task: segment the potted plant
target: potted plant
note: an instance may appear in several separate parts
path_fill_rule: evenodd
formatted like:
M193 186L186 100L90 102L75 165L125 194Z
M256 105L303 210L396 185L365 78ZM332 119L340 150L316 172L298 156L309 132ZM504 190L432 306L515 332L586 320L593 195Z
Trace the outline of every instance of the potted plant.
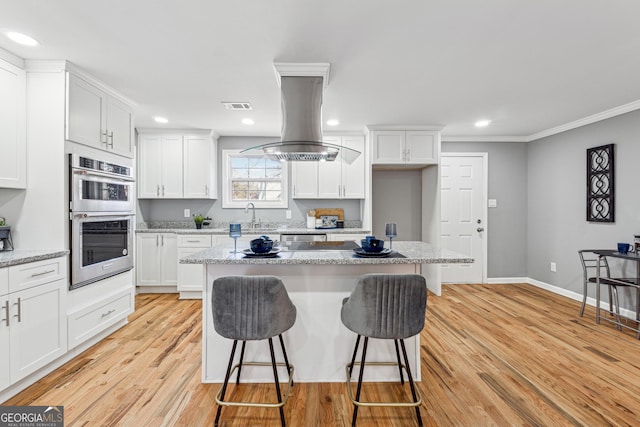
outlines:
M0 217L0 239L5 239L9 237L11 227L7 225L6 224L5 219Z
M193 216L195 224L197 229L201 229L202 227L202 225L205 219L205 217L200 214L194 214Z

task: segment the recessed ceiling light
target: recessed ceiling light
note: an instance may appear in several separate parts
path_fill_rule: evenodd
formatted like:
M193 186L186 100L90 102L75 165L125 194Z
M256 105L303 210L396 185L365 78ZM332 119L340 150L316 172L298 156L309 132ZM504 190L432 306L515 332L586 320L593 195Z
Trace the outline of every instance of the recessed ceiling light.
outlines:
M490 120L480 120L475 123L476 128L477 127L484 127L488 126L491 122Z
M12 31L6 31L5 34L8 38L17 43L27 46L35 46L40 45L38 41L31 37L21 33Z
M164 124L168 123L168 119L163 117L154 117L155 122Z
M242 123L246 125L251 125L255 124L254 120L249 118L244 118L243 120L242 118Z
M326 122L326 124L329 126L335 126L339 125L339 121L335 119L331 119Z

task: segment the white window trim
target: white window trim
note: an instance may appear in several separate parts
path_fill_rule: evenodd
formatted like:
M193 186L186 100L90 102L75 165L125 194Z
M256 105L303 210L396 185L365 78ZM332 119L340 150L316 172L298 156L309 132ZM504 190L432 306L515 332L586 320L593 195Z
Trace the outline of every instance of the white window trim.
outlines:
M222 150L222 183L223 203L222 208L244 208L248 202L242 201L235 201L231 200L231 156L239 154L242 150ZM276 209L284 209L288 208L289 195L288 188L288 180L289 168L285 162L282 169L282 201L271 201L259 200L251 201L256 208L267 209L271 208Z

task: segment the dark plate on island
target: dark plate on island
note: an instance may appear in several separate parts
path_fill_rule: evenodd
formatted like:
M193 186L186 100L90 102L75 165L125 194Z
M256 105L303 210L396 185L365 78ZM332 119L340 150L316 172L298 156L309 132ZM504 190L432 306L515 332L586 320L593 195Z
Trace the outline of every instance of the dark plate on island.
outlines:
M390 255L393 251L387 248L386 248L379 252L376 252L366 251L360 247L352 249L356 255L360 257L386 257Z
M241 251L246 257L261 258L263 258L274 257L278 255L280 251L280 248L274 248L270 251L265 253L256 253L254 252L250 249L245 249Z

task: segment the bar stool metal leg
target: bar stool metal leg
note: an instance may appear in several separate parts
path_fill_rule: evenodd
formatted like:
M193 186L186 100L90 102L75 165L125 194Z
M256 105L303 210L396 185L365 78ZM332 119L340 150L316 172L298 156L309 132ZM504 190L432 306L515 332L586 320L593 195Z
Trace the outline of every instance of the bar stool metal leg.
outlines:
M267 339L269 342L270 352L273 370L276 390L277 395L278 403L282 403L282 399L279 385L279 381L276 364L274 351L272 338ZM285 423L284 412L282 407L280 405L279 410L281 421L282 426L285 427Z
M418 402L417 394L416 393L415 386L411 372L405 346L403 338L400 341L405 362L406 366L407 373L414 402ZM415 409L418 421L419 426L423 426L422 420L419 408L419 406L416 406Z
M242 345L241 349L240 360L239 362L237 376L236 381L236 385L240 384L239 383L239 380L242 367L243 360L245 351L246 341L242 341Z
M349 366L349 375L351 375L353 367L354 366L358 348L361 336L362 335L357 335L357 339L355 345L353 354L351 362Z
M282 334L279 334L279 339L285 362L285 364L287 368L287 372L290 373L290 367L286 351L283 339ZM294 383L292 379L291 384L292 387Z
M402 367L398 345L398 340L394 338L394 342L395 348L398 364L399 371L400 375L401 384L404 385L404 381Z
M360 368L358 384L355 401L360 401L360 395L362 386L363 374L364 369L365 365L366 354L368 341L368 337L365 337L363 345L363 350ZM357 416L358 410L358 405L354 405L354 409L352 421L352 427L355 427L356 423Z
M226 373L224 382L223 387L221 393L221 400L223 400L225 395L230 375L234 357L238 341L234 339L228 366ZM218 405L214 426L218 426L218 423L220 418L222 406Z

